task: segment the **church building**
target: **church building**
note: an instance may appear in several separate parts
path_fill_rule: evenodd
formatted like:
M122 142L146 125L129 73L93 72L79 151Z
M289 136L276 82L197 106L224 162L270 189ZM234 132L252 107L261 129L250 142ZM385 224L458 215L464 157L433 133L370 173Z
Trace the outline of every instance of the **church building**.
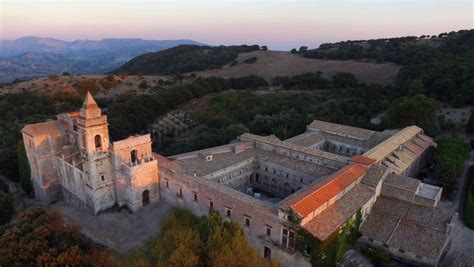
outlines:
M149 135L133 136L126 139L111 143L109 138L107 116L101 114L101 110L88 92L80 111L72 112L58 115L57 120L27 125L22 130L26 153L31 167L31 175L36 197L44 203L49 203L61 199L80 207L86 207L96 214L100 211L116 205L125 206L134 211L152 202L159 201L159 189L158 162L154 159L151 149L151 139Z

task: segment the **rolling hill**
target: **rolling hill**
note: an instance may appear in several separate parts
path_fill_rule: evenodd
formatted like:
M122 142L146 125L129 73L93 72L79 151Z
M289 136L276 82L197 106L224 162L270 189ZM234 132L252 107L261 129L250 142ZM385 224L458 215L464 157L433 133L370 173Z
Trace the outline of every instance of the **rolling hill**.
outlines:
M256 51L252 52L239 54L237 59L238 63L228 64L222 68L203 71L194 72L196 75L205 77L214 76L227 78L244 76L253 74L262 77L268 81L277 76L291 76L304 73L321 71L324 78L329 78L339 72L348 72L354 74L359 81L367 83L377 82L385 85L394 83L401 67L395 64L381 64L353 61L331 60L312 59L288 52L274 51ZM256 58L255 63L245 63L244 61L252 58Z
M65 71L73 73L90 74L98 74L107 72L122 65L130 59L136 56L149 52L153 52L165 49L182 44L201 44L192 40L159 40L125 39L84 40L66 41L51 38L31 37L24 37L12 41L4 40L0 41L0 83L10 82L16 79L26 79L53 74L59 74Z

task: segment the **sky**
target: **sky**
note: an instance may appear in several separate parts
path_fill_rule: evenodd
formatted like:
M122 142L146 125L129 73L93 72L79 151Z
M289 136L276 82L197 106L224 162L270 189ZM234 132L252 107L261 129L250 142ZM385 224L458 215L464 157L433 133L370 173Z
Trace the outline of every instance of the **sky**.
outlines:
M463 29L472 29L474 24L473 0L311 0L264 0L203 0L177 0L171 1L145 0L0 0L0 39L9 40L25 36L51 37L65 40L115 38L172 39L191 39L212 45L249 44L267 45L272 50L286 50L303 45L316 48L320 43L348 40L370 39L388 37L429 35Z

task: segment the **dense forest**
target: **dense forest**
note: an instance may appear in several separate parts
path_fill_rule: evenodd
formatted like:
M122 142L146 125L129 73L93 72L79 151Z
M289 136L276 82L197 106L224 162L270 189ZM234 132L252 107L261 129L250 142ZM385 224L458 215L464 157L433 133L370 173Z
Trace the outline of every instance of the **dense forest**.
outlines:
M134 58L119 68L112 72L116 74L132 74L149 75L153 74L168 75L172 75L221 67L231 62L236 59L239 53L255 51L260 49L259 45L219 46L213 47L209 46L187 45L180 45L178 46L157 52L144 54Z

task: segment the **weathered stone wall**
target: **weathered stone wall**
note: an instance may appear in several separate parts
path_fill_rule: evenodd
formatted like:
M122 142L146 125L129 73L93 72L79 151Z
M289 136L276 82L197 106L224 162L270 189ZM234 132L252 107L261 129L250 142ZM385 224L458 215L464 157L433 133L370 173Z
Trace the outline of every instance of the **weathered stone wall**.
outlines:
M290 250L282 250L281 246L282 230L285 224L278 216L277 212L277 208L269 203L264 202L236 191L229 187L206 180L201 177L183 177L178 174L166 169L160 169L160 187L162 200L176 206L188 208L197 215L203 215L208 213L211 207L219 212L224 219L229 220L233 220L241 225L248 239L255 247L262 258L264 254L264 248L267 247L271 249L272 258L278 260L284 266L310 266L308 259ZM250 219L250 224L246 226L246 218ZM267 228L270 228L270 235L267 235Z

